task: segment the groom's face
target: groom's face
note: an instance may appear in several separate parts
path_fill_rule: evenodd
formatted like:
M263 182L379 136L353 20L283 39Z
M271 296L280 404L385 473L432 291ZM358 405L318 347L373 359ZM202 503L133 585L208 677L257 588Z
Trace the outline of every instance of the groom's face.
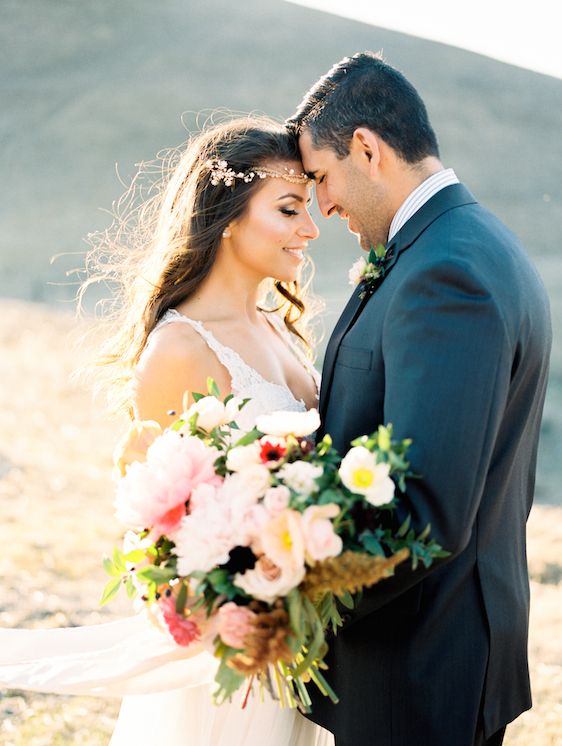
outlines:
M315 148L310 134L306 130L299 136L299 146L305 171L315 181L317 202L324 217L329 218L336 214L347 222L349 231L356 235L362 248L367 251L373 246L387 241L389 223L387 216L385 192L382 184L377 184L367 177L363 169L357 167L356 158L353 152L342 160L330 147Z

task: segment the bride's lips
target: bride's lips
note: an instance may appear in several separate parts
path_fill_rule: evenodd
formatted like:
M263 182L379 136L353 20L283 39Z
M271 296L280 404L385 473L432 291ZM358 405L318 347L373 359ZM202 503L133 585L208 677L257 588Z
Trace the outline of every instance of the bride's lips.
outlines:
M282 250L297 260L301 262L304 258L304 248L292 248L286 247Z

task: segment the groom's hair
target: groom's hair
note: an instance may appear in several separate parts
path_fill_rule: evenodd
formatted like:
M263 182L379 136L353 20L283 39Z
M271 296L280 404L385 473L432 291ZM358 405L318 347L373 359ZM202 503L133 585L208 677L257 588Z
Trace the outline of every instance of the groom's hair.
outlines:
M359 127L366 127L375 133L395 151L406 162L415 163L428 156L439 156L437 140L430 123L425 105L413 85L397 70L384 62L380 53L364 52L341 60L308 91L295 114L286 121L288 128L298 136L305 130L310 133L313 144L317 147L330 147L340 159L349 155L349 145L354 132Z

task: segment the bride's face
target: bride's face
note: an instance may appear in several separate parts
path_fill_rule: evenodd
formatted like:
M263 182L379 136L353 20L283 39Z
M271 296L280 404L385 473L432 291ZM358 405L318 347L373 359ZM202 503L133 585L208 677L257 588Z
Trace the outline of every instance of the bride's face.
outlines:
M266 177L257 192L252 196L242 217L230 226L231 234L224 249L229 249L241 268L247 271L259 281L267 277L287 282L295 281L309 241L318 237L319 232L308 211L311 195L312 182L297 185L282 178ZM295 173L303 173L302 164L297 162L267 164L268 168L281 172L285 168L294 169Z

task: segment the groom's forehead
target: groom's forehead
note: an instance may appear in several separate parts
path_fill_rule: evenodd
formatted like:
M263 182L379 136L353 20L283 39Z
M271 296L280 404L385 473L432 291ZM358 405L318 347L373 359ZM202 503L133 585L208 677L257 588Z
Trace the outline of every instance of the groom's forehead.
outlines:
M314 179L317 171L320 170L329 158L331 152L326 148L316 148L313 142L312 137L308 130L304 130L299 136L299 147L305 172L310 178Z

